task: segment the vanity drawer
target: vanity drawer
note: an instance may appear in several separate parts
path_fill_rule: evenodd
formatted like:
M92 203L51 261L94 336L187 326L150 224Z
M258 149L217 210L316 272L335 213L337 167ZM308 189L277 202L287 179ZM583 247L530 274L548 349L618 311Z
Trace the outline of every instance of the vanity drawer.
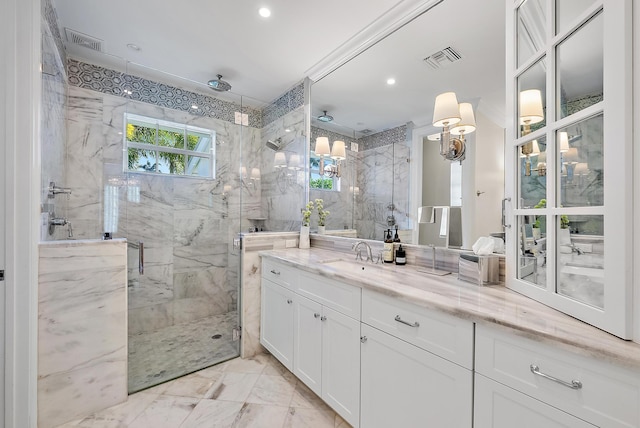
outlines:
M473 369L473 323L453 316L424 308L372 291L364 289L362 299L362 322L372 326L468 369Z
M293 291L296 289L298 280L298 270L292 267L267 258L263 258L262 265L262 277Z
M607 427L640 427L640 374L628 369L552 346L546 343L525 338L511 334L507 330L484 325L476 325L476 372L486 376L598 426ZM579 381L582 386L572 385L571 381ZM540 374L532 373L532 366L538 370Z
M355 286L349 285L321 276L301 271L296 292L301 295L350 317L355 319L360 320L361 298L361 289Z

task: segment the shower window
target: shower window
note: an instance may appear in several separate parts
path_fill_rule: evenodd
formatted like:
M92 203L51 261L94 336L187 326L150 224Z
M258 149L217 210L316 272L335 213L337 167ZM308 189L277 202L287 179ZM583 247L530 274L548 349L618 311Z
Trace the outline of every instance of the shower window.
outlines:
M215 178L215 131L132 114L125 114L124 146L128 156L124 158L124 171L205 178Z

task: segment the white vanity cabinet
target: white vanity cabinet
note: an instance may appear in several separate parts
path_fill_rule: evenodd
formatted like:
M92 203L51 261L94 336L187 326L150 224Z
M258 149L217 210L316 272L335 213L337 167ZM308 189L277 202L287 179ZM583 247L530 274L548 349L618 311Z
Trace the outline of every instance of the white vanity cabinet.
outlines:
M355 427L359 427L360 405L360 321L361 289L281 264L264 258L262 280L261 344L349 423Z
M465 320L419 307L369 290L363 290L362 316L361 375L361 426L368 428L397 426L402 427L432 426L437 427L471 427L473 414L472 405L473 377L472 367L473 353L473 323Z
M522 415L528 415L533 420L546 421L530 426L596 426L616 428L640 427L640 376L638 372L562 349L542 342L514 335L509 331L496 327L478 324L476 328L476 344L475 427L502 427L515 426L509 422L522 420Z

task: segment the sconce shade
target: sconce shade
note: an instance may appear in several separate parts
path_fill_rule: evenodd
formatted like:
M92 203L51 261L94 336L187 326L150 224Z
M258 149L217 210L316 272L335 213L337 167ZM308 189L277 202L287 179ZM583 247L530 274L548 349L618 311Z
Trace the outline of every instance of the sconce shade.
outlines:
M433 126L439 127L450 126L456 124L461 120L459 107L457 98L454 92L446 92L437 96L435 102L433 120Z
M300 156L297 154L292 154L290 157L290 168L296 170L297 170L301 169L300 164Z
M566 132L558 132L558 137L560 145L560 152L563 153L568 151L569 149L568 133Z
M433 206L424 206L418 208L418 219L419 223L435 223L435 210Z
M469 134L475 131L476 127L476 123L474 114L472 106L470 103L459 103L459 109L461 121L456 124L450 131L453 135Z
M565 163L576 164L578 160L578 149L576 148L570 148L565 152L563 156L563 160Z
M542 100L541 91L537 89L531 89L520 92L520 125L538 123L544 120L544 116Z
M223 193L226 193L232 190L232 186L229 184L225 184L223 187Z
M575 165L574 174L577 175L586 175L589 173L588 164L586 163L580 162L582 163L577 163L576 167Z
M282 168L287 166L286 157L284 152L277 152L275 153L274 162L274 167L277 168Z
M260 169L256 168L252 168L251 170L251 174L250 178L254 180L260 180L261 176L260 171Z
M342 160L346 159L346 157L345 142L343 141L338 140L334 141L333 146L331 152L331 158L337 160Z
M532 142L532 146L533 148L531 153L530 156L538 156L540 153L539 145L537 140L533 140Z
M329 141L327 137L317 137L316 141L315 154L318 156L326 156L330 155L330 152Z

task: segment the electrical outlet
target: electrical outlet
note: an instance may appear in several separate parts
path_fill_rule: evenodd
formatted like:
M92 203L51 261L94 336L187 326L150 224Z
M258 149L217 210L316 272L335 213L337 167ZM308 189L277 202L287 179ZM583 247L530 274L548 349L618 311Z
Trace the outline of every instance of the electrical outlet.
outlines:
M241 125L242 123L242 116L241 112L235 112L235 124Z

